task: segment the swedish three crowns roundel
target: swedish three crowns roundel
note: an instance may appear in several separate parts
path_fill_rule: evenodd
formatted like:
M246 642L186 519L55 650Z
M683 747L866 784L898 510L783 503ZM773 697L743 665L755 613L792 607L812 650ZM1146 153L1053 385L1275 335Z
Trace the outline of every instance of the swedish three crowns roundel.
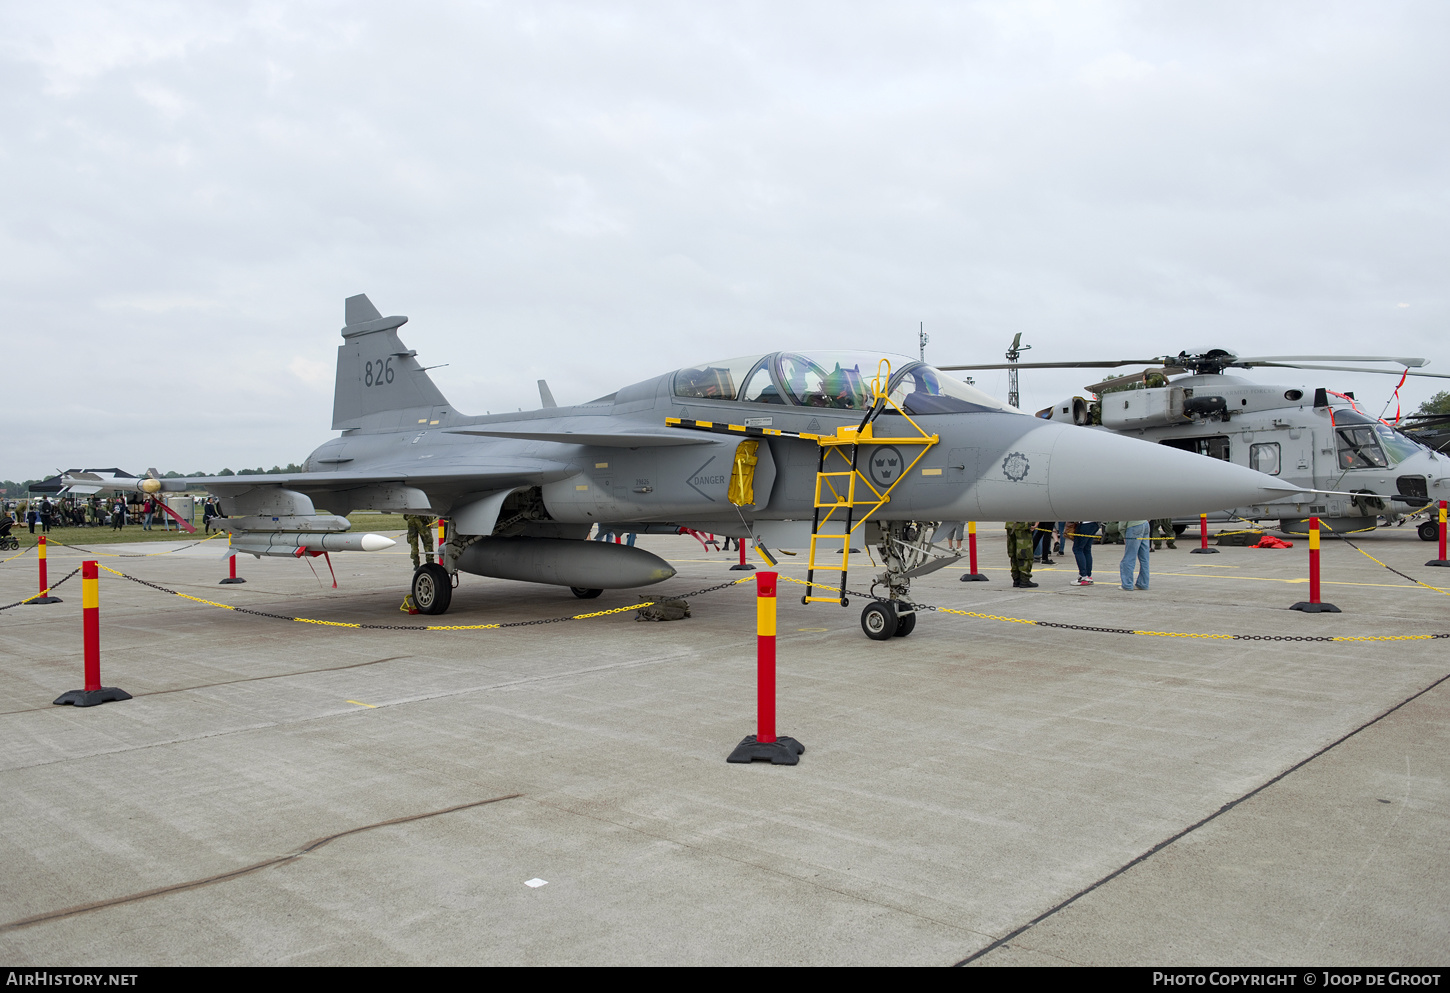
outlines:
M899 450L893 446L881 446L871 450L869 454L868 474L873 483L882 488L888 487L895 483L904 469L905 464Z

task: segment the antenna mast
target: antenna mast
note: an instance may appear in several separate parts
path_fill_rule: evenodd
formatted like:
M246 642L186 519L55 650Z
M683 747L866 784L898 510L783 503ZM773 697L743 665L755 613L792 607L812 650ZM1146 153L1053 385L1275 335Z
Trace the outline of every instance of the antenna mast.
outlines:
M919 323L919 348L920 360L924 363L924 351L926 346L929 342L929 337L924 331L924 322Z
M1020 344L1022 333L1017 333L1005 355L1008 362L1015 364L1008 370L1009 386L1008 404L1015 408L1020 406L1018 370L1015 365L1018 361L1022 351L1028 350L1033 346Z

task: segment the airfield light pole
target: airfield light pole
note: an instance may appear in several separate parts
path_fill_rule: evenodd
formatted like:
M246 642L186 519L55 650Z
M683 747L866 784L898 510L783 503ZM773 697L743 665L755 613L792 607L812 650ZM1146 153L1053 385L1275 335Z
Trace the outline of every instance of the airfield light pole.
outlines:
M1030 349L1031 345L1020 345L1022 335L1020 332L1015 335L1012 343L1005 356L1009 362L1015 364L1008 370L1009 388L1008 404L1015 408L1019 407L1019 384L1018 371L1015 365L1018 361L1022 351Z
M924 322L919 323L919 350L920 360L924 363L924 351L926 346L929 342L929 337L924 331Z

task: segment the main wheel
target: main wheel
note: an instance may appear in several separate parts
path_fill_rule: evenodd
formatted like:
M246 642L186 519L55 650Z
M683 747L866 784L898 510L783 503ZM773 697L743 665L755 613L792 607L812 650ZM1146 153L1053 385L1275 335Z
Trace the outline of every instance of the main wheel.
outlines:
M1439 534L1439 526L1438 522L1432 521L1427 521L1420 524L1417 529L1419 537L1423 540L1429 542L1437 541Z
M894 606L890 602L874 601L863 610L861 621L863 630L871 640L886 641L893 637L898 629L898 620Z
M916 622L916 613L912 611L899 613L897 627L894 633L894 637L904 638L911 634L914 629Z
M603 591L602 589L593 589L574 587L570 587L571 591L577 598L584 599L590 599L595 598L601 595Z
M444 566L435 563L428 563L415 570L411 591L414 604L420 613L427 615L440 615L446 612L450 606L452 587L451 580Z

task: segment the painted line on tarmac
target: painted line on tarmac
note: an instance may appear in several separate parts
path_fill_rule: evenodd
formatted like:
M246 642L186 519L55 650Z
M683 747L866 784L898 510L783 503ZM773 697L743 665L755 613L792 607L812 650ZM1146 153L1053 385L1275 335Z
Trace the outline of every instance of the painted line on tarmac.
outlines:
M1448 674L1440 677L1418 691L1276 775L1259 786L1222 806L1214 812L1158 843L1133 859L1057 904L1028 922L955 964L959 967L970 964L1020 936L1032 928L1171 845L1279 782L1361 732L1376 724L1406 705L1450 679Z
M75 916L85 913L232 880L272 866L284 864L316 850L337 839L383 827L421 820L521 797L523 794L515 793L467 803L433 811L386 820L346 830L318 838L287 854L238 869L194 880L139 892L116 898L72 906L0 924L0 934L43 923Z
M149 691L142 691L132 694L133 698L142 698L259 681L288 678L311 674L333 672L374 665L392 661L412 659L413 655L403 655L336 666L258 676L248 677ZM41 711L55 712L54 703L47 706L8 711L0 711L0 717Z

